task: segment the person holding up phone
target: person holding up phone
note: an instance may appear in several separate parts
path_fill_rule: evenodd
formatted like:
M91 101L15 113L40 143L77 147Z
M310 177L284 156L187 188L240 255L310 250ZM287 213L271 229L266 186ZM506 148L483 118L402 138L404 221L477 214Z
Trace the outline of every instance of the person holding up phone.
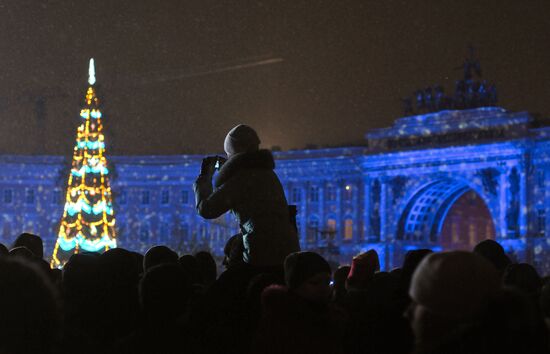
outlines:
M241 124L230 130L225 139L224 148L228 159L217 156L210 156L203 159L200 173L194 185L197 212L205 219L214 219L229 211L233 213L239 223L243 241L243 261L254 266L281 266L286 256L300 250L297 233L289 215L289 209L282 185L274 171L275 165L274 158L269 150L259 148L260 140L255 130L248 126ZM212 181L217 165L220 170L212 186Z

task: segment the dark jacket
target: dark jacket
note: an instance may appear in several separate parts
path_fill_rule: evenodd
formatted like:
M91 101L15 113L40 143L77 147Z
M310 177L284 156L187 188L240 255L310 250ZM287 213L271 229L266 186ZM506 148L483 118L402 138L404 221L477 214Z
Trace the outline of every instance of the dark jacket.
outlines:
M274 171L275 165L271 152L267 150L241 153L233 155L221 168L215 182L215 189L212 185L211 177L202 175L197 178L194 186L197 211L203 218L210 219L217 218L229 210L235 215L239 223L243 237L244 250L243 255L244 261L253 265L262 266L281 265L288 254L299 251L299 244L296 231L290 221L288 206L281 183Z

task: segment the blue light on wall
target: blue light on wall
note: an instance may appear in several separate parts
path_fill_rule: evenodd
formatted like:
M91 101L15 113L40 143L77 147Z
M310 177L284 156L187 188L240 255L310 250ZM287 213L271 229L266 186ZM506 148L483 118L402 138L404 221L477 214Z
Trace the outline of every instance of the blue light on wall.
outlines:
M550 167L550 128L531 128L532 117L523 112L509 112L497 107L457 111L445 111L400 119L391 127L367 133L365 146L276 152L276 172L280 177L289 203L297 205L297 218L302 246L317 251L334 262L348 263L354 255L373 247L379 254L383 269L391 269L400 265L404 255L409 249L421 248L442 249L439 236L448 211L461 193L473 191L488 208L495 230L496 238L515 259L534 263L544 275L550 270L550 241L548 235L550 196L546 191L548 171ZM158 242L165 242L181 253L190 253L207 248L221 257L226 240L238 231L238 227L230 214L209 222L197 216L194 206L192 185L200 168L202 156L184 155L180 156L121 156L112 158L117 177L112 184L119 236L117 246L141 251ZM43 156L0 156L0 195L10 196L11 203L0 203L0 242L9 244L20 231L36 232L44 237L47 251L51 249L55 234L56 220L63 209L63 204L51 205L52 193L62 188L58 176L63 173L63 158ZM79 210L94 214L112 210L112 205L96 205L95 209L84 201L64 206L72 216ZM110 173L100 163L71 172L76 177ZM33 205L24 204L25 188L31 185L37 189ZM87 148L93 149L103 142L85 142ZM17 230L18 225L34 225L32 230ZM83 247L90 250L100 246L82 243ZM141 237L142 230L147 230L147 237Z

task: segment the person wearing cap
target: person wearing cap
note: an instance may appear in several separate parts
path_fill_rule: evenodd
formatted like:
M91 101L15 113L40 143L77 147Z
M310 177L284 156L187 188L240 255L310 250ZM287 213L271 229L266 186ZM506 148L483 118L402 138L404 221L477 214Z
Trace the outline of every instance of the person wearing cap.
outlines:
M498 272L490 262L477 254L463 251L453 251L430 254L424 257L413 274L409 291L412 302L405 315L409 319L415 338L415 353L438 353L442 347L453 340L449 339L460 330L481 322L486 313L490 301L500 289L500 280Z
M293 252L299 251L299 244L297 233L292 224L289 209L282 185L274 171L275 165L271 151L259 148L260 140L256 132L249 126L240 124L229 131L224 142L224 149L227 155L226 162L217 157L208 157L203 160L200 174L194 185L197 212L205 219L215 219L230 210L235 216L239 223L243 241L243 261L254 266L282 266L285 257ZM220 168L213 185L212 181L216 167L216 162L224 162Z
M346 314L330 303L331 287L330 288L331 269L327 261L319 254L312 252L297 252L289 255L284 261L284 272L285 286L277 285L271 285L264 289L261 296L262 312L250 353L259 354L292 354L296 353L337 354L342 353L342 340L345 327Z
M491 239L487 239L480 242L474 247L473 252L481 256L491 262L499 272L502 275L507 267L512 263L510 259L506 254L504 249L499 243Z
M331 269L328 263L323 257L316 253L312 252L296 252L286 257L284 264L285 281L287 288L298 296L308 301L321 304L329 302L331 293L330 281L331 277Z

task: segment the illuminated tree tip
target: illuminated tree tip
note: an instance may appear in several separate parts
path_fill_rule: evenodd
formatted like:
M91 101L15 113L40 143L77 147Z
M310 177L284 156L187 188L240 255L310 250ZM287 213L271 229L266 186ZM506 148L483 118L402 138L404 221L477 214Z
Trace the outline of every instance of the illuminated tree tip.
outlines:
M90 85L94 85L96 81L95 74L95 69L94 60L92 57L89 62L89 77L88 81Z

